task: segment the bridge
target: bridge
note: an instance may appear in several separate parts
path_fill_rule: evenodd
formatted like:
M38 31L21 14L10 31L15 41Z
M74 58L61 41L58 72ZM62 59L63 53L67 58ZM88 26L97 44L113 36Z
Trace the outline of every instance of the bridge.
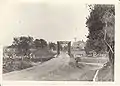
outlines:
M60 53L60 50L62 50L61 47L62 47L61 44L67 44L68 45L67 48L68 54L70 57L71 53L71 41L57 41L57 55L61 54Z

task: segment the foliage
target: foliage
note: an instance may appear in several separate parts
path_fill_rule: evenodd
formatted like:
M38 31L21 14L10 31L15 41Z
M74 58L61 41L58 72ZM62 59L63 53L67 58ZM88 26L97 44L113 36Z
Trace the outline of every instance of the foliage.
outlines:
M41 44L39 39L35 39L34 44L35 48L40 48L41 46Z
M49 45L49 49L51 49L56 50L56 46L58 46L54 43L50 42Z
M13 59L8 58L4 58L3 61L3 73L6 73L17 70L21 70L27 68L32 67L32 65L28 60L24 60L24 61L20 59L17 58Z
M29 54L29 49L30 49L33 42L33 37L27 36L29 37L22 36L20 37L16 37L14 38L12 46L15 48L17 48L21 53L25 53L23 54L25 55Z
M86 47L88 50L94 50L98 53L104 52L104 51L108 50L108 47L104 41L105 39L111 46L115 46L113 45L114 39L114 24L115 18L114 20L115 14L114 5L102 5L96 4L98 5L89 5L90 11L91 9L90 14L90 16L88 16L86 24L88 28L89 32L88 38L87 42ZM106 35L105 33L106 30Z
M13 54L13 52L9 52L9 51L4 52L5 54L3 56L3 73L6 73L18 70L20 70L28 68L34 66L34 64L37 64L38 62L42 62L41 63L49 60L53 58L55 57L53 56L57 53L50 52L46 49L36 49L35 51L31 51L34 56L31 56L30 58L27 56L21 56L23 55L19 56L14 56L14 58L13 58L6 56L8 55L10 54L8 53ZM6 54L7 52L7 55Z
M114 32L115 28L115 6L113 5L104 5L96 4L98 5L94 4L96 5L89 5L90 11L90 16L88 16L86 24L88 28L89 32L86 48L86 50L93 50L97 52L98 53L105 52L106 50L109 54L109 62L111 63L112 73L114 77L114 40L115 42L114 38L115 34L114 36L115 30ZM113 76L112 79L113 80L114 80Z
M38 48L43 48L47 47L47 41L46 41L43 39L36 39L34 42L35 47Z

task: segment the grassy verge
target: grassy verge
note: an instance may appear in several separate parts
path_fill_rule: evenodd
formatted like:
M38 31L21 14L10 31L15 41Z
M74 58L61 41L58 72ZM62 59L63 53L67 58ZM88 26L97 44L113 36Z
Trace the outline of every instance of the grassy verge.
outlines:
M22 57L23 58L18 58L14 56L13 58L6 58L4 55L3 60L3 73L8 73L9 72L16 71L17 69L17 71L28 68L34 66L33 63L42 63L51 59L55 57L53 56L57 53L48 52L48 50L43 50L45 49L39 50L41 49L37 50L36 50L32 52L34 55L34 57L33 58L23 57L22 55L18 57Z

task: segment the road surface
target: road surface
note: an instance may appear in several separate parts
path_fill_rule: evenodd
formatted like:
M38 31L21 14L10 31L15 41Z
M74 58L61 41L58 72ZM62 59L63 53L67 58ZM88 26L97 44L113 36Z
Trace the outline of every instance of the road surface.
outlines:
M77 67L73 64L72 63L71 59L69 55L63 52L61 52L61 54L57 57L50 60L46 62L45 62L42 64L29 68L19 71L10 72L10 73L3 74L3 80L23 80L42 81L46 80L49 81L49 80L54 81L59 81L63 80L62 81L66 80L69 81L84 80L92 81L96 71L96 65L93 70L92 67L88 66L88 64L84 65L83 68L79 68ZM98 69L98 66L97 67Z

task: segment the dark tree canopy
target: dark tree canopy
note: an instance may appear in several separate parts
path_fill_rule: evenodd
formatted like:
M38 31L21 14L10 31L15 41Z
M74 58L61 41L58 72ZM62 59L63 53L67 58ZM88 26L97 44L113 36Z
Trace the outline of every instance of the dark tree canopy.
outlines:
M35 39L34 44L36 48L43 48L47 47L47 41L46 41L43 39Z
M115 39L114 41L115 33L114 35L115 31L115 6L113 5L104 5L96 4L98 5L94 4L96 5L89 5L90 11L90 16L88 16L86 23L86 24L88 28L89 34L88 33L88 38L86 46L86 48L85 48L87 51L88 52L91 50L93 50L97 52L97 53L101 53L107 51L109 56L109 62L107 63L110 63L112 72L112 79L114 82L114 45Z
M16 48L23 53L23 51L25 56L27 54L29 49L30 49L33 42L33 37L27 36L29 37L23 36L19 37L15 37L13 40L13 42L12 46Z
M40 39L41 47L42 48L47 47L47 41L43 40L45 39Z
M49 49L51 49L56 50L56 46L57 46L55 43L51 42L49 42Z
M39 39L35 39L34 44L35 48L40 48L41 46L41 44Z
M94 50L98 53L101 53L109 49L108 48L108 47L104 41L105 39L108 44L109 42L109 45L114 46L113 44L114 42L114 28L115 22L114 24L115 20L115 9L114 5L103 5L97 4L95 5L89 5L90 11L90 16L88 16L86 23L86 24L88 28L89 32L86 48L89 50ZM106 30L106 34L105 32Z

